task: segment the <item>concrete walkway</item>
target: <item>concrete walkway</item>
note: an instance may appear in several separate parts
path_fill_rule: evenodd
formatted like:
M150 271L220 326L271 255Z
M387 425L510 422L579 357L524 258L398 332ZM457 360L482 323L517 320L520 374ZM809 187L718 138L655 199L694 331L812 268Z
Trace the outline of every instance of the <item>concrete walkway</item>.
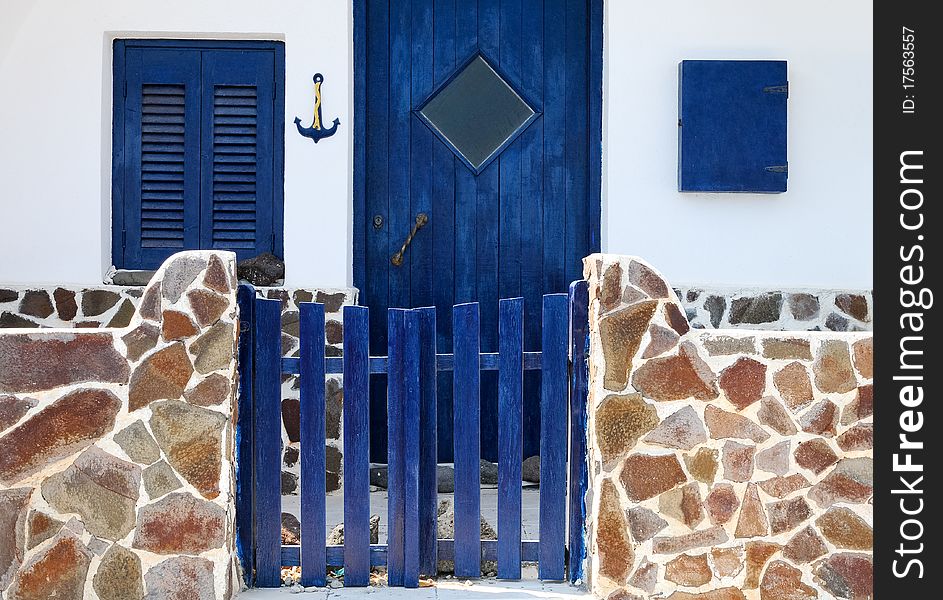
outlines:
M514 581L506 581L494 579L483 579L475 581L452 580L439 580L435 586L414 589L379 587L353 588L330 588L294 593L290 588L246 590L239 595L240 600L289 600L294 597L303 600L350 600L367 598L374 600L592 600L593 596L584 590L564 583L546 583L534 580Z

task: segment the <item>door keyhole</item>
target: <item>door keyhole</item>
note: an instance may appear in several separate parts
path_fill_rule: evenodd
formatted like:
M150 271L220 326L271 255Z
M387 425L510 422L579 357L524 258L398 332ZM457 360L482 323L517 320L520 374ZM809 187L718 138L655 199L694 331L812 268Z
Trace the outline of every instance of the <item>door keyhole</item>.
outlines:
M383 224L383 217L379 214L374 216L373 221L373 226L375 230L379 230L382 228Z

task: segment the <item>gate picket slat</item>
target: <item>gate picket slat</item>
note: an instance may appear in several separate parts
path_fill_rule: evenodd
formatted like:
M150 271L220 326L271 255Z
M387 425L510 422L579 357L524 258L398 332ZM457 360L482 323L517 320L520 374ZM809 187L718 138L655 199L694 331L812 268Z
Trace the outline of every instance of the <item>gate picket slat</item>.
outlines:
M300 303L300 442L301 480L301 586L324 586L326 582L325 432L325 321L323 304Z
M370 561L369 448L369 313L367 307L345 306L343 310L344 382L345 395L343 415L344 433L344 521L345 525L344 556L344 586L369 586Z
M387 514L388 544L388 586L402 586L404 581L404 525L405 513L404 482L404 423L403 419L405 394L405 319L406 311L402 309L388 309L388 349L389 365L387 398L388 466L388 510Z
M420 352L419 367L420 389L420 407L419 510L419 570L422 575L435 576L437 564L436 537L437 531L437 420L436 324L436 307L418 308L420 330L419 334Z
M420 455L420 399L421 395L420 380L420 314L411 309L405 316L404 356L403 365L404 385L402 437L403 443L403 490L402 495L404 506L403 559L403 585L408 588L418 588L420 562L419 477Z
M538 575L541 580L563 580L565 567L566 469L567 398L568 392L567 369L568 350L567 337L568 329L567 294L550 294L543 297L542 362L543 367L541 405L541 422L539 532L540 541Z
M570 429L569 452L569 532L568 536L569 562L569 579L572 584L583 578L583 561L586 554L584 534L585 510L584 496L588 486L588 475L586 437L587 418L588 372L587 358L588 346L588 284L584 279L571 283L569 294L570 334L570 352L572 363L570 382Z
M254 287L247 284L241 284L238 289L237 298L239 309L239 345L238 349L239 369L239 383L238 406L236 429L236 512L237 550L243 569L244 582L249 587L253 587L254 538L252 534L253 528L253 460L254 438L253 381L254 367L253 360L254 302L256 294Z
M479 357L480 347L478 302L453 306L454 383L453 427L454 433L454 533L455 545L454 572L457 577L478 577L480 573L480 439L479 435L480 417L480 382Z
M501 299L499 309L499 347L498 436L499 461L498 468L498 577L502 579L521 579L521 538L522 424L523 360L523 298Z
M255 487L256 585L260 587L279 587L281 583L280 576L281 522L280 470L281 460L281 382L280 369L281 347L281 301L256 298L255 303L256 333L255 338L255 422Z

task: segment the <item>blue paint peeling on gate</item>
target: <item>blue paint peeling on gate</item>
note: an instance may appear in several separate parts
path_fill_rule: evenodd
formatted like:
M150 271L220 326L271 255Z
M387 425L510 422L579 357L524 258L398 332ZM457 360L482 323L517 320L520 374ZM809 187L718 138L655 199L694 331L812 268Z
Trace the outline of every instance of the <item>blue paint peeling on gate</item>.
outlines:
M524 302L520 297L499 301L500 344L498 353L480 352L481 317L478 303L456 304L452 314L454 353L439 353L435 308L387 310L388 355L369 357L369 309L356 306L344 307L344 356L324 357L324 307L316 303L300 304L300 357L280 357L280 301L258 298L252 286L240 285L240 384L237 429L236 507L237 548L248 587L278 587L282 566L301 566L302 586L324 586L328 567L343 567L346 586L368 586L371 566L387 566L389 585L417 587L421 575L435 575L437 560L454 560L456 576L479 577L481 560L497 561L499 578L519 579L523 561L538 561L540 579L579 581L585 556L584 499L587 483L585 435L587 382L586 357L588 334L586 281L572 283L569 293L542 296L542 344L540 352L524 352ZM281 380L284 374L300 375L301 545L281 545L280 422ZM325 539L325 444L324 389L326 374L344 375L344 545L328 546ZM539 540L521 540L522 383L525 371L541 371L541 468ZM369 374L387 374L388 471L388 544L369 544ZM480 540L480 384L483 371L497 371L499 386L498 540ZM437 372L453 371L455 484L454 540L436 539Z

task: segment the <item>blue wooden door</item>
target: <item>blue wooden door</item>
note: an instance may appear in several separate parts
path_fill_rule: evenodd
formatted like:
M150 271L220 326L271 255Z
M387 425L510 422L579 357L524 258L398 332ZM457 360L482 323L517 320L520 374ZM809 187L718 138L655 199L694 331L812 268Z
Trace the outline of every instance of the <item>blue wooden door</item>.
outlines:
M387 0L355 3L355 88L354 279L363 304L370 307L371 353L386 354L386 307L436 306L439 353L452 351L451 312L453 304L480 301L482 352L498 351L498 299L524 297L525 350L539 350L541 294L567 291L568 283L582 276L581 258L599 249L602 0ZM496 372L482 373L481 456L495 461L497 454ZM524 420L524 456L537 454L539 447L539 379L525 381ZM385 381L373 382L371 448L372 460L386 461ZM451 461L451 380L439 377L439 460ZM400 261L391 259L400 251L422 214L427 220L403 250Z

